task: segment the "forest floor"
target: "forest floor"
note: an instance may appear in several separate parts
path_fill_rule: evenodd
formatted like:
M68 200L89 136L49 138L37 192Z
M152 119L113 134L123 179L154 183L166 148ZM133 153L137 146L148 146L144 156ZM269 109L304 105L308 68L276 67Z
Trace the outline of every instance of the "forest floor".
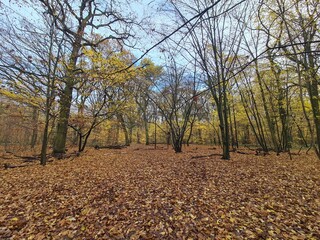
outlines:
M50 161L44 168L36 163L31 163L26 167L3 169L3 163L17 164L18 159L0 159L0 239L133 239L291 239L320 239L320 162L312 154L295 156L291 161L287 154L279 155L255 156L253 152L249 154L232 153L230 161L221 160L220 150L207 146L192 146L185 148L183 153L176 154L162 146L155 151L152 146L135 145L128 148L115 150L107 149L88 149L82 156L61 160Z

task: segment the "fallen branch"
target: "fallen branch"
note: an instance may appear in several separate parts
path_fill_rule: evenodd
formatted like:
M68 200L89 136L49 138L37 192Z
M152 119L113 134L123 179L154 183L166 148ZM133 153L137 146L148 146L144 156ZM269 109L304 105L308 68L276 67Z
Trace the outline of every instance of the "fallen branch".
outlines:
M4 164L4 169L6 169L6 170L10 168L16 168L30 166L28 165L11 165L7 163Z
M72 158L71 160L73 160L75 158L80 156L80 153L78 152L72 152L74 153L70 153L66 154L66 153L53 154L52 157L57 158L59 160L67 159Z
M16 157L24 159L23 162L28 162L39 161L40 160L40 156L16 156Z
M206 155L192 156L191 159L206 158L208 158L214 156L222 156L222 154L209 154L211 155Z
M101 146L96 145L94 148L97 150L102 149L122 149L127 147L128 146L122 145L115 145Z
M208 150L216 150L218 148L214 147L209 147Z
M239 151L238 150L234 152L240 154L246 154L244 155L250 154L250 153Z

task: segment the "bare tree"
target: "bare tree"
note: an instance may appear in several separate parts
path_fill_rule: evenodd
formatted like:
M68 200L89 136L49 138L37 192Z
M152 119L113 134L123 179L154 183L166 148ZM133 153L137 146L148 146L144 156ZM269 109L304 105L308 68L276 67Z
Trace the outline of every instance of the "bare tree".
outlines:
M4 81L3 86L8 90L22 96L25 102L32 105L36 108L41 109L45 114L45 124L42 142L41 159L41 164L46 165L46 156L48 141L49 124L50 120L54 115L52 107L55 99L59 80L63 74L59 71L61 58L63 52L62 43L65 36L58 33L54 25L55 17L44 14L41 14L42 25L37 26L32 22L21 16L9 8L7 8L7 12L3 15L4 17L1 28L1 41L7 43L0 46L1 57L0 60L0 75ZM9 17L10 13L17 16L18 21L12 21ZM37 13L38 9L33 7L33 11Z
M188 65L180 67L175 59L172 57L167 66L164 67L164 74L155 84L155 88L150 98L155 105L155 112L155 116L159 115L163 116L170 130L173 148L174 148L175 152L181 152L183 143L186 140L185 137L186 132L190 124L200 108L197 104L197 100L196 97L201 85L199 80L196 75L189 71L188 70ZM157 110L160 113L156 113Z
M207 78L206 83L215 101L219 118L221 135L223 150L223 159L230 159L229 150L230 140L228 110L228 100L227 96L228 82L233 75L237 66L237 57L240 47L241 40L244 33L244 17L247 13L245 4L240 5L243 1L238 2L230 1L222 1L218 4L212 7L212 2L204 0L197 0L194 5L187 2L182 2L172 1L172 4L181 21L187 23L187 16L190 12L194 15L203 11L203 9L208 9L204 14L200 16L197 22L193 24L187 24L187 28L191 41L191 45L197 54L198 62L202 69L205 73Z

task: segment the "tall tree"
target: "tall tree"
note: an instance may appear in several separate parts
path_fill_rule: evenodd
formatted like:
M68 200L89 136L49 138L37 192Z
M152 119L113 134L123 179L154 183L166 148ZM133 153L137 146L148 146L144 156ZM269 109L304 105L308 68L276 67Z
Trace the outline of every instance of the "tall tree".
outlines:
M139 108L138 110L142 116L142 120L145 132L145 145L149 145L150 141L149 140L149 129L150 115L151 117L150 110L150 103L151 105L150 92L152 91L152 87L156 80L161 76L162 72L162 67L155 65L150 59L146 58L141 61L137 75L135 100Z
M183 143L185 139L185 135L187 130L190 125L190 120L197 115L199 108L197 105L196 96L201 87L200 82L196 75L193 74L188 71L188 65L180 67L177 61L173 57L164 68L164 74L154 85L154 90L150 96L151 101L155 104L154 112L154 116L156 119L158 115L162 115L170 130L172 145L176 153L177 152L181 152Z
M213 6L211 1L203 0L196 0L194 6L187 2L172 1L175 10L183 23L188 23L187 19L190 12L194 15L201 13L204 9L208 9L205 13L201 15L196 23L192 24L187 24L187 28L191 38L191 44L197 55L198 62L207 77L206 83L211 93L216 104L218 114L223 150L223 159L229 159L230 155L229 151L230 141L228 110L228 99L227 95L228 81L232 77L237 66L237 55L239 51L241 41L244 31L245 21L244 17L247 13L245 4L240 5L245 1L238 2L230 1L221 1L217 4Z
M107 39L115 39L120 41L131 37L130 28L134 21L128 17L122 16L121 9L117 9L113 3L91 0L82 0L79 2L73 2L62 0L51 1L47 0L40 0L41 6L45 12L55 18L55 27L67 37L64 43L69 50L66 54L64 66L64 78L63 76L64 87L60 95L59 117L55 137L53 149L53 154L60 155L65 152L66 139L71 106L73 89L81 78L78 77L81 72L78 65L78 61L83 47L86 46L96 47ZM89 32L101 31L103 28L105 33L99 38L90 39Z

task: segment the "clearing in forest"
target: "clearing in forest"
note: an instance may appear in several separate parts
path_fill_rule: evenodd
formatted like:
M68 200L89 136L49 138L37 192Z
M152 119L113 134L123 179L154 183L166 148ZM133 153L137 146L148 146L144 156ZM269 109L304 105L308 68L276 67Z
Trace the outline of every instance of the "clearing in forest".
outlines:
M230 161L221 160L219 155L220 149L215 150L207 146L192 146L185 148L183 153L177 155L171 150L162 149L155 150L150 146L137 145L124 149L104 149L98 150L90 149L80 157L50 162L45 167L35 164L25 167L8 169L0 168L0 239L320 239L320 161L311 155L293 156L292 160L285 154L278 156L272 154L265 156L232 153ZM0 159L2 167L9 159Z

